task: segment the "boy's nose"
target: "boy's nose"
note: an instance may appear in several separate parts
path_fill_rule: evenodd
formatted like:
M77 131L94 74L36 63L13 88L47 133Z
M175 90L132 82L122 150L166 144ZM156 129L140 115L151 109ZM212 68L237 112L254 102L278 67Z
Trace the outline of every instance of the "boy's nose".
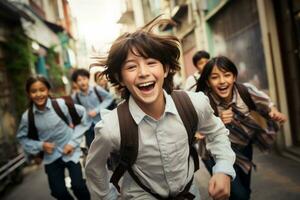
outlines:
M219 81L220 79L220 83L224 83L225 81L224 77L222 76L221 75Z
M146 65L142 64L141 64L139 68L139 74L140 76L144 76L148 74L149 73L148 68Z

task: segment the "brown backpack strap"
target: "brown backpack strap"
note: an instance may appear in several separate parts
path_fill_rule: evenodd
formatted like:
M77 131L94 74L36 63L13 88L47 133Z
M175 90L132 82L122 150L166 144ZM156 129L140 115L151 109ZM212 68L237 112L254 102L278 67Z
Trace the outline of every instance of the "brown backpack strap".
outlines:
M39 140L37 128L36 129L35 123L33 111L33 107L31 105L28 110L28 138L35 140Z
M51 102L54 109L58 116L69 126L69 123L67 118L64 114L59 106L57 101L54 99L52 99Z
M27 134L29 139L36 140L38 141L39 139L37 128L36 129L35 123L33 111L33 107L31 105L30 108L28 110L28 134ZM28 160L33 160L33 162L37 164L41 164L42 161L44 156L44 153L45 152L41 151L40 152L34 155L29 155Z
M65 103L67 107L72 120L73 125L75 126L81 123L81 118L77 112L75 106L73 99L69 96L64 96L62 97L65 101Z
M252 110L256 111L256 109L257 109L255 104L253 100L252 99L247 87L242 84L238 83L235 83L235 85L240 95L240 96L249 109Z
M195 133L197 129L198 123L198 117L195 109L189 97L186 92L182 91L173 91L171 95L181 119L183 122L185 127L188 134L188 137L190 149L190 154L193 158L196 172L199 168L199 160L197 152L193 144L195 140Z
M96 87L94 87L94 91L100 103L104 102L103 101L103 100L100 94L99 93L99 92Z
M113 173L112 177L111 177L110 181L120 192L120 188L118 184L118 183L120 179L126 171L126 170L130 169L133 164L135 163L138 153L138 146L139 148L138 139L138 127L130 113L128 103L128 101L125 101L117 107L117 109L119 121L121 140L120 151L120 159L119 164Z
M75 97L78 104L82 105L82 104L79 97L78 92L76 92Z

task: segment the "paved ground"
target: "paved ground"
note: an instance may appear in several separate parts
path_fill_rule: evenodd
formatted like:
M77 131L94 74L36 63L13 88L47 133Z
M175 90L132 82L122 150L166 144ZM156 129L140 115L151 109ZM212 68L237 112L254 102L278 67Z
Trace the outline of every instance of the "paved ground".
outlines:
M257 171L252 174L252 200L300 200L300 163L274 154L263 154L259 152L255 152L254 160L257 165ZM55 200L50 196L50 192L48 188L47 178L42 167L38 168L32 169L27 172L22 184L16 186L7 191L5 195L0 198L4 200ZM207 189L208 181L210 177L203 164L200 169L196 174L196 180L198 181L202 197L202 200L206 200L210 199L208 196Z
M272 153L270 154L263 154L255 150L254 161L257 165L257 171L252 173L252 198L250 199L257 200L300 200L300 163L277 155ZM202 197L202 200L210 199L207 192L207 187L210 176L203 165L202 165L200 169L196 174L197 180L199 184Z

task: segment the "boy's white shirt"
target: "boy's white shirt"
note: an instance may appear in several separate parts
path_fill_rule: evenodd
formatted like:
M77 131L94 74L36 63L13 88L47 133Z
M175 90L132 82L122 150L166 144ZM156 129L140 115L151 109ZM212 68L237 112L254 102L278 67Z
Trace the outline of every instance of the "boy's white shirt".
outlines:
M189 76L188 77L186 80L184 87L184 90L189 91L195 92L197 87L196 85L197 83L196 79L197 81L200 77L201 75L197 70L195 73Z
M166 102L165 111L160 120L156 120L145 114L137 105L132 97L129 98L129 109L139 129L139 148L137 161L132 167L134 172L145 185L162 196L174 195L183 190L184 187L192 177L194 172L193 158L189 157L189 165L186 159L189 154L188 137L183 123L181 120L171 96L164 92ZM110 177L106 165L107 158L112 151L118 151L120 147L120 138L119 123L116 109L103 116L102 120L96 124L95 131L95 138L89 151L86 167L86 174L88 183L92 197L96 199L116 199L116 190L113 185L109 182ZM235 176L235 172L233 168L233 164L235 160L235 155L230 146L230 142L228 138L229 132L224 126L221 120L214 115L208 99L202 92L197 93L187 92L196 110L199 119L198 126L198 130L207 136L207 148L216 157L216 164L213 169L214 173L220 172L230 175L233 179ZM123 179L122 192L122 199L128 199L140 197L148 199L154 198L138 186L135 183L126 172Z

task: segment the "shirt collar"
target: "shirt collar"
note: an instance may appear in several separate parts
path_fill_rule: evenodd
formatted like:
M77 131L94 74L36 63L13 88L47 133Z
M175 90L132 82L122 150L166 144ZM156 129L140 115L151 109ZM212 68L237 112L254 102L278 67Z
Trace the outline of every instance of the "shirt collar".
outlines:
M136 124L139 124L144 118L144 117L148 116L137 104L132 96L130 96L129 99L129 109L132 116ZM165 106L165 110L164 113L169 113L174 114L178 113L174 102L173 101L172 97L165 91L164 90L164 95L166 102Z
M199 71L197 71L193 74L194 76L197 80L200 78L201 74Z
M87 95L91 94L93 91L93 87L91 86L89 86L88 90ZM80 89L79 94L82 96L86 96L84 93L84 91L83 93Z
M46 109L50 109L52 107L51 100L52 99L48 98L45 106ZM33 111L34 113L39 112L43 112L37 108L35 104L33 104Z
M238 94L236 86L234 84L233 91L233 97L231 101L231 102L224 104L224 102L222 102L218 97L217 99L214 95L213 96L211 91L210 90L209 94L212 98L212 99L216 104L217 106L228 107L228 106L233 104L237 104L237 94Z

